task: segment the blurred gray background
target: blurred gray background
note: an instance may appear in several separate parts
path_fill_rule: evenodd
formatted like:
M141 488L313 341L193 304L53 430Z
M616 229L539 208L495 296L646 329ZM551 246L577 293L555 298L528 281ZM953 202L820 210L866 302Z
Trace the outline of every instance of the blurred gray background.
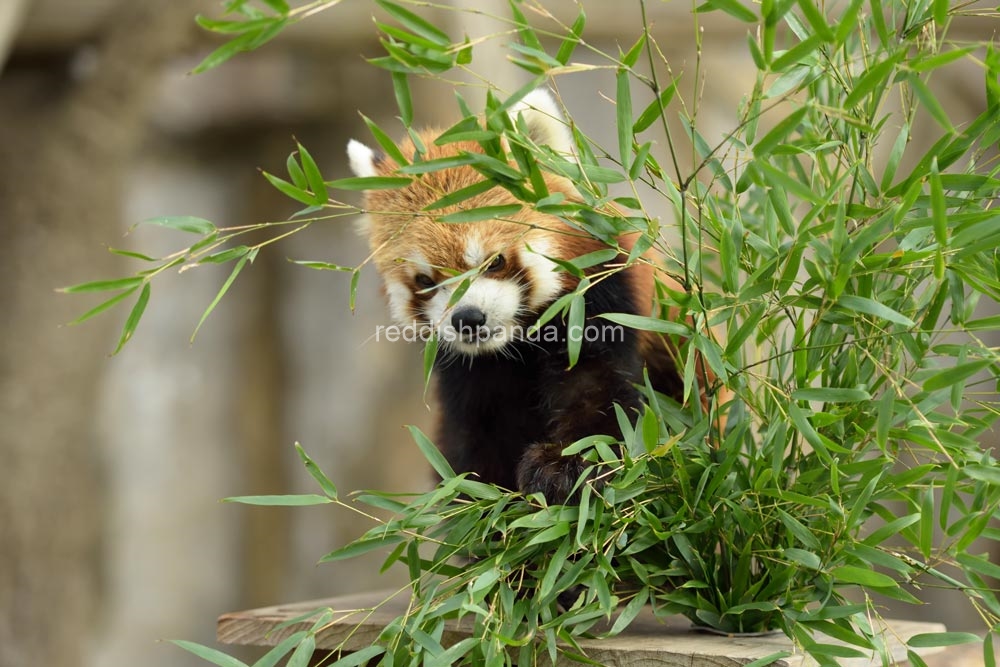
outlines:
M273 509L219 504L222 496L315 491L291 444L300 441L343 491L366 488L408 492L429 487L430 473L402 425L433 426L422 396L420 348L371 340L376 326L387 322L375 274L364 271L355 314L349 313L347 275L301 268L288 258L353 265L365 258L364 244L344 219L321 223L262 254L241 276L191 345L188 338L231 266L199 268L155 280L150 305L133 341L111 358L128 306L76 327L64 326L98 301L94 298L56 294L57 286L129 275L141 264L107 253L107 245L165 256L191 241L177 232L149 227L124 235L133 223L152 216L185 214L208 218L221 227L284 219L299 207L268 187L257 168L284 175L284 161L298 138L317 158L327 179L348 176L343 146L351 136L371 142L358 110L399 134L389 76L363 60L380 54L368 0L349 0L208 74L186 74L218 42L194 26L195 13L216 13L221 3L205 0L0 0L0 498L0 667L84 665L116 667L202 664L158 639L180 638L213 643L215 617L225 611L386 587L402 580L398 572L378 577L378 557L316 567L316 559L370 527L364 520L331 508ZM720 137L753 82L754 68L745 59L746 25L714 16L702 19L705 81L699 124L706 137ZM569 75L558 80L559 93L585 131L613 146L613 69ZM655 33L688 95L696 83L690 2L650 3ZM586 1L588 42L605 49L628 48L640 34L638 3ZM504 36L479 46L463 93L473 105L482 105L483 76L508 93L528 79L505 59ZM981 73L972 65L962 74L934 80L939 98L957 119L971 119L984 107ZM506 30L489 15L507 16L506 1L475 2L481 14L442 12L438 17L453 36L483 37ZM419 124L445 124L456 115L452 84L417 81L414 90ZM977 625L971 611L947 601L897 613L947 622L955 629ZM954 29L987 38L997 26L966 20ZM573 22L574 2L541 2L563 21ZM937 132L913 136L916 147L934 141Z

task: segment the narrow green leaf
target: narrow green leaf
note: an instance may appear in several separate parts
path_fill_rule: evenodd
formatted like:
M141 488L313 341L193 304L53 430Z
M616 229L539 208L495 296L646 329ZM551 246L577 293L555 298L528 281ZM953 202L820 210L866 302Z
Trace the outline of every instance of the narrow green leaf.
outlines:
M778 146L783 143L788 136L795 130L805 115L808 109L805 107L800 107L779 122L763 137L756 144L753 149L755 157L760 158L769 154Z
M928 485L921 494L921 519L918 532L920 553L925 560L929 560L933 546L934 538L934 489L933 485Z
M834 33L828 24L824 15L811 0L798 0L798 3L803 13L815 32L821 36L823 40L828 42L834 40ZM853 106L845 103L845 107Z
M638 60L646 44L647 38L644 32L628 51L622 56L621 61L626 68L632 68Z
M933 227L936 242L943 248L948 248L948 231L947 208L942 184L936 156L931 163L931 169L929 177Z
M899 50L890 57L874 64L865 71L856 82L853 88L843 103L844 109L850 109L858 104L878 87L887 85L891 80L891 75L898 62L905 54L905 50ZM807 3L807 0L800 0Z
M643 131L650 127L656 120L660 118L674 96L676 92L677 81L674 80L671 85L664 89L641 113L633 125L633 133L638 133Z
M633 132L633 121L630 83L629 79L630 75L628 69L620 68L617 72L616 113L620 162L625 170L630 170L630 160L632 156Z
M263 175L269 183L283 194L303 204L312 205L316 204L316 200L315 196L307 191L297 187L289 182L265 171Z
M155 225L186 232L205 235L218 231L212 222L198 217L190 216L161 216L143 220L139 225Z
M933 13L935 22L942 26L947 22L949 11L949 7L950 3L949 0L933 0Z
M908 646L916 648L924 648L948 646L970 643L980 643L983 639L976 634L965 632L941 632L939 633L923 633L915 635L906 642Z
M464 210L442 216L436 219L440 222L449 223L465 223L486 220L493 220L503 218L509 218L519 213L522 208L520 204L509 204L505 205L488 206Z
M786 650L782 650L757 659L748 663L743 667L766 667L775 663L787 657L794 655L793 652Z
M292 183L296 187L302 189L308 188L308 182L302 169L299 165L294 152L286 158L286 168Z
M849 566L845 565L832 569L829 573L837 580L844 583L853 584L874 588L894 588L898 587L898 583L890 577L886 575L872 570L854 566Z
M797 548L786 548L783 552L784 558L795 564L801 565L809 569L818 570L822 567L822 562L819 556L812 552Z
M434 210L456 205L480 194L482 194L496 187L496 184L489 180L485 180L462 188L446 195L434 202L426 206L423 210Z
M264 655L254 663L252 667L274 667L306 637L307 631L299 631L287 637L271 649Z
M567 328L567 349L569 368L575 366L579 358L584 335L585 315L585 299L583 293L581 292L576 294L569 304Z
M455 473L451 466L440 451L422 431L415 426L407 426L416 444L432 467L443 480L447 480L455 477Z
M350 177L328 181L324 184L330 188L351 191L383 190L390 189L397 189L405 187L413 182L413 179L403 176L394 176L388 177L374 176L372 177Z
M616 619L607 636L614 636L619 634L629 627L638 615L645 605L649 598L649 592L647 588L642 588L628 603Z
M782 72L791 66L797 66L802 64L805 59L823 43L823 37L818 34L813 34L782 53L772 61L770 68L774 72Z
M996 465L989 466L978 464L969 464L964 467L963 472L970 478L1000 487L1000 466Z
M260 27L246 32L220 46L207 56L192 70L192 74L198 74L216 67L230 59L239 53L253 50L261 46L275 37L290 23L290 19L283 17L275 17L269 21L263 22Z
M859 388L810 387L803 387L793 391L792 396L793 400L800 400L829 402L833 403L840 402L855 402L872 400L871 394L866 390Z
M353 314L355 308L360 275L360 268L355 268L351 276L349 291L349 308Z
M586 15L581 5L576 19L570 28L570 32L560 45L555 59L564 66L568 63L576 47L580 42L580 38L586 23Z
M138 289L138 285L114 296L88 311L68 324L71 326L79 324L107 310L132 295Z
M691 328L685 324L657 318L621 313L601 313L599 316L610 321L630 328L651 331L668 334L687 336L691 335Z
M883 304L877 302L869 298L853 295L842 295L837 302L837 306L847 310L874 316L908 327L912 327L916 324L909 318Z
M895 140L886 165L880 185L883 190L888 190L896 173L910 136L910 128L909 124L904 124L900 129L898 134Z
M57 291L64 293L85 293L92 292L109 291L132 288L136 288L143 283L145 279L140 276L111 280L88 282L58 289Z
M256 248L251 253L242 256L236 264L228 277L212 301L203 313L190 339L192 343L201 327L229 289L247 262L252 261L256 254Z
M413 116L412 98L410 92L407 75L405 73L393 72L391 76L394 92L401 117L404 126L408 127L412 124Z
M327 554L318 561L320 563L325 563L338 561L353 558L366 553L398 544L403 539L401 535L388 535L384 534L377 537L366 537L360 538L346 545Z
M401 167L407 166L411 163L402 153L388 134L379 127L376 123L366 116L362 114L362 118L374 138L385 153Z
M294 446L299 456L310 475L314 478L329 498L336 500L338 496L338 492L336 487L315 462L304 450L305 449L297 441Z
M194 642L182 640L167 640L171 643L187 651L204 660L220 667L247 667L246 663L239 660L217 650Z
M297 143L303 170L310 189L314 196L314 204L320 205L326 202L327 198L327 189L317 164L309 152L301 143Z
M263 495L237 496L224 498L221 502L252 505L259 506L310 506L324 504L328 504L334 502L331 498L315 494L290 494L288 495Z
M210 254L198 260L198 263L203 264L207 263L216 264L226 263L227 262L247 254L251 250L249 246L241 245L236 247L224 250Z
M120 256L136 259L148 262L155 262L160 261L160 258L152 257L138 252L115 248L109 247L108 251L113 254Z
M750 9L738 0L706 0L706 2L695 9L695 12L702 13L713 10L720 10L744 22L755 22L758 16Z
M290 260L291 262L299 265L317 270L327 270L341 272L352 272L356 270L356 267L338 265L320 261L302 260Z
M316 648L316 639L314 633L308 633L294 650L285 666L286 667L308 667L312 659L313 654Z
M112 354L118 354L127 342L131 339L147 305L150 293L150 283L146 281L126 321L116 348Z
M448 35L424 19L398 5L387 0L375 0L378 5L402 25L416 34L434 43L444 47L450 46L451 41Z
M965 363L937 371L926 379L923 384L924 390L929 392L948 387L964 381L991 366L992 360L979 360Z
M385 652L386 648L376 645L371 645L360 650L349 653L332 663L329 663L329 667L359 667L367 664L372 660Z
M934 53L932 52L915 59L906 65L914 71L919 72L929 71L943 66L961 58L973 52L976 48L974 45L961 48L956 48L946 51Z

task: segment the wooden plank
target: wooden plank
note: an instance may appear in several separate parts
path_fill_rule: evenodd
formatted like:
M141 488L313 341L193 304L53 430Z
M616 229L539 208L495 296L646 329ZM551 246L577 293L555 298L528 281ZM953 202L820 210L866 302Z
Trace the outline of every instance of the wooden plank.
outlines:
M816 663L795 649L789 639L779 633L761 637L730 637L708 634L692 629L690 622L682 616L659 621L647 608L624 634L607 639L579 641L588 656L600 664L610 667L734 667L783 650L793 651L793 655L774 664L784 667L809 667ZM311 621L298 622L278 630L279 625L317 609L332 609L335 613L333 623L317 636L317 649L334 649L343 645L343 650L352 651L370 645L384 627L406 610L409 599L405 591L392 597L392 592L377 592L289 604L224 614L218 619L217 638L221 643L271 647L293 633L311 627ZM943 624L892 620L887 631L894 657L900 663L905 663L906 652L901 643L917 633L945 631ZM449 644L471 635L459 626L452 626L444 636L444 643ZM878 660L858 659L841 659L843 667L859 667L877 664ZM932 649L917 651L922 655L933 653ZM559 667L577 664L567 661L559 663Z

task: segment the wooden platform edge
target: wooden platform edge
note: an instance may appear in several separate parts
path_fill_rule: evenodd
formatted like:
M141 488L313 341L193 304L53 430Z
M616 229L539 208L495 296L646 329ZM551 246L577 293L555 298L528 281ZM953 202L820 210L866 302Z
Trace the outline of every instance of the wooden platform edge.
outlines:
M811 667L815 662L795 649L791 641L781 633L759 637L739 637L711 635L693 629L688 621L680 617L663 620L656 618L647 608L622 635L600 640L580 640L589 658L609 667L703 667L738 666L780 651L793 651L793 655L773 664L783 667ZM217 640L223 644L267 647L275 645L296 632L311 628L318 616L290 622L315 610L332 610L333 616L327 627L316 636L317 650L341 649L350 652L371 645L390 622L405 612L409 601L407 593L382 591L288 604L227 613L220 616L217 625ZM917 634L945 631L944 624L888 619L888 636L893 658L900 664L907 664L905 641ZM453 624L446 633L443 644L451 644L472 634ZM845 667L866 667L878 663L878 659L850 658L840 662ZM914 651L923 657L939 649L922 649ZM579 664L567 660L556 666Z

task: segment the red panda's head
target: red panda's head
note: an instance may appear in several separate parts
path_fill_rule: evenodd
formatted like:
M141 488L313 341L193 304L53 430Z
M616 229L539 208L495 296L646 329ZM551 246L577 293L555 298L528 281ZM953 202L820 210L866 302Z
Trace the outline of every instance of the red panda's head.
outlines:
M441 217L459 210L518 203L515 197L499 185L451 207L424 210L444 196L486 179L468 164L416 176L407 187L365 192L366 219L363 228L368 237L374 263L383 279L392 317L401 326L432 327L447 350L468 355L499 352L526 330L545 307L572 286L568 275L559 271L550 257L574 257L595 248L580 247L586 240L555 217L542 215L528 207L506 217L468 223L439 222ZM541 90L531 93L511 112L522 116L533 140L566 154L572 153L572 137L549 92ZM357 176L385 176L395 174L399 165L359 142L351 141L348 147L351 168ZM438 132L428 131L420 134L427 151L420 158L425 161L483 150L475 141L435 145ZM546 173L548 191L575 197L571 183ZM399 147L406 156L414 155L413 141L406 140ZM463 285L468 287L463 294L455 293Z

